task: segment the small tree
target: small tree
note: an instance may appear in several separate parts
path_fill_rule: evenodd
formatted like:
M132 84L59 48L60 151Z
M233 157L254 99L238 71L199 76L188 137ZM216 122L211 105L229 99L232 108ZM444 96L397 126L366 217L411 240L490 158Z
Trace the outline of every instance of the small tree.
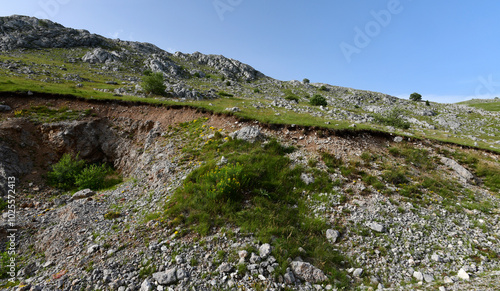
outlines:
M303 81L304 84L309 84L310 82L310 80L306 78L304 78Z
M411 94L409 99L413 101L421 101L422 99L422 95L418 93L415 92Z
M143 81L142 86L145 92L149 94L149 93L157 95L161 95L164 96L165 94L166 87L164 84L164 78L163 73L159 72L155 73L153 73L149 71L145 71L144 77L142 79Z
M314 106L327 106L327 103L326 98L318 94L312 97L310 101L310 104Z

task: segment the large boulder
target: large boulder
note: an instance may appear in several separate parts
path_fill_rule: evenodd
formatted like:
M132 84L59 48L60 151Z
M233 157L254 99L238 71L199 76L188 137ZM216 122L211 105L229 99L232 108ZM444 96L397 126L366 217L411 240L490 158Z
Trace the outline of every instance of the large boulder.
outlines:
M259 140L263 140L266 136L261 132L259 128L254 126L248 126L241 129L230 134L230 137L234 139L238 139L250 142L252 143Z
M315 267L311 264L306 262L298 261L294 261L291 263L291 267L296 277L302 280L304 280L311 283L317 283L325 281L328 279L324 273L319 269Z
M441 157L441 162L445 165L452 169L456 173L458 177L466 181L471 183L475 183L475 178L473 174L457 162L451 159L445 157Z

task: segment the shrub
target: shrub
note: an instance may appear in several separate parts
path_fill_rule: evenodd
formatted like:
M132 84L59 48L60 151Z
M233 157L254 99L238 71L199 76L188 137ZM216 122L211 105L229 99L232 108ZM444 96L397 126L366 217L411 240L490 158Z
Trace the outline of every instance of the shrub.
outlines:
M288 95L290 96L286 96L285 99L290 101L294 101L298 103L300 99L299 98L298 96L294 95Z
M381 124L389 126L393 126L397 128L406 129L410 128L410 123L403 119L402 116L402 110L398 108L395 108L389 112L387 116L379 115L378 114L374 116L375 121Z
M226 81L226 86L231 86L231 82L230 81Z
M427 99L425 104L427 105L425 106L430 106L430 103Z
M166 94L165 89L166 91L166 87L164 84L164 78L163 73L160 72L154 73L146 71L145 70L144 74L142 86L145 92L149 94L152 94L164 96Z
M93 164L85 168L85 169L75 176L75 185L79 190L88 188L94 190L99 190L105 187L105 179L106 175L111 171L105 164L97 165Z
M255 88L254 91L254 93L260 93L261 91L257 88Z
M422 99L422 95L418 93L415 92L411 94L409 99L413 101L421 101Z
M327 106L327 102L325 97L322 96L317 94L318 95L314 95L310 100L310 104L314 106Z
M320 87L321 92L322 91L328 91L327 87L323 85Z
M304 78L303 81L304 84L309 84L310 82L310 80L306 78Z
M58 163L52 166L52 170L47 174L47 178L48 184L61 189L65 190L69 190L73 188L75 184L75 179L77 175L83 170L85 165L85 161L79 159L78 155L73 159L70 154L64 154Z
M224 97L232 97L235 95L226 92L224 91L219 91L218 94L219 96Z

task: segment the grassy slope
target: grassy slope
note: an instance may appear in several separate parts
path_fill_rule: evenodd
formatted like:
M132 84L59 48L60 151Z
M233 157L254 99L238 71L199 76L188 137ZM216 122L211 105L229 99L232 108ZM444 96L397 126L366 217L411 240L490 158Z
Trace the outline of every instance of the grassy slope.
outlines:
M226 91L234 94L234 98L225 97L213 100L193 101L183 101L158 97L144 98L132 96L116 96L112 93L101 92L94 89L106 89L111 91L124 86L132 87L134 83L130 79L140 80L141 76L139 72L143 59L134 54L127 62L119 67L117 72L102 69L103 64L71 63L67 61L71 58L80 58L90 49L78 48L70 50L60 49L17 51L0 54L0 61L15 62L18 69L29 66L33 68L34 74L27 76L5 68L0 68L0 92L24 92L28 91L53 94L71 95L84 98L117 100L169 105L186 105L219 113L227 113L226 108L238 107L242 111L231 113L242 118L258 120L264 123L281 124L293 124L305 126L314 126L339 130L364 130L387 131L384 125L367 123L357 124L355 128L351 127L352 122L344 120L332 120L303 113L299 113L279 107L261 109L257 109L251 104L259 102L270 105L270 100L265 96L281 94L297 96L301 102L295 107L306 108L309 97L316 93L328 94L322 90L295 88L282 81L280 90L273 84L258 81L246 84L242 82L233 86L228 86ZM425 138L454 143L467 146L475 146L472 140L461 136L451 135L439 130L397 130L395 134ZM190 87L208 90L214 85L202 78L190 78L183 81ZM476 147L500 152L500 149L491 148L489 143L478 141ZM496 108L496 103L487 103L471 105L479 107ZM354 107L345 109L354 113L361 114L366 113ZM212 79L217 82L224 83L218 75L210 74ZM82 80L76 81L66 81L67 76L76 76ZM195 68L192 64L178 61L186 68L190 69ZM255 85L263 88L262 92L254 92ZM108 81L115 81L121 85L106 84ZM416 119L425 120L424 116ZM83 87L76 87L80 83Z

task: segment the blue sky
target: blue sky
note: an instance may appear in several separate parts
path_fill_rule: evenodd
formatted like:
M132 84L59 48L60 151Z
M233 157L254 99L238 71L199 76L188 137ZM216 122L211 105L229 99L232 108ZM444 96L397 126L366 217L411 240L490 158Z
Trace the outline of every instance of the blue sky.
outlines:
M108 37L153 43L166 50L190 53L197 51L208 54L220 54L247 63L271 77L282 80L301 80L306 77L312 81L381 92L404 98L413 92L421 93L424 99L441 102L456 102L473 98L491 98L500 95L500 59L498 54L500 46L500 2L492 0L479 1L371 0L342 1L338 0L298 1L272 0L107 0L18 0L3 1L0 11L1 16L19 14L47 18L69 27L80 28Z

